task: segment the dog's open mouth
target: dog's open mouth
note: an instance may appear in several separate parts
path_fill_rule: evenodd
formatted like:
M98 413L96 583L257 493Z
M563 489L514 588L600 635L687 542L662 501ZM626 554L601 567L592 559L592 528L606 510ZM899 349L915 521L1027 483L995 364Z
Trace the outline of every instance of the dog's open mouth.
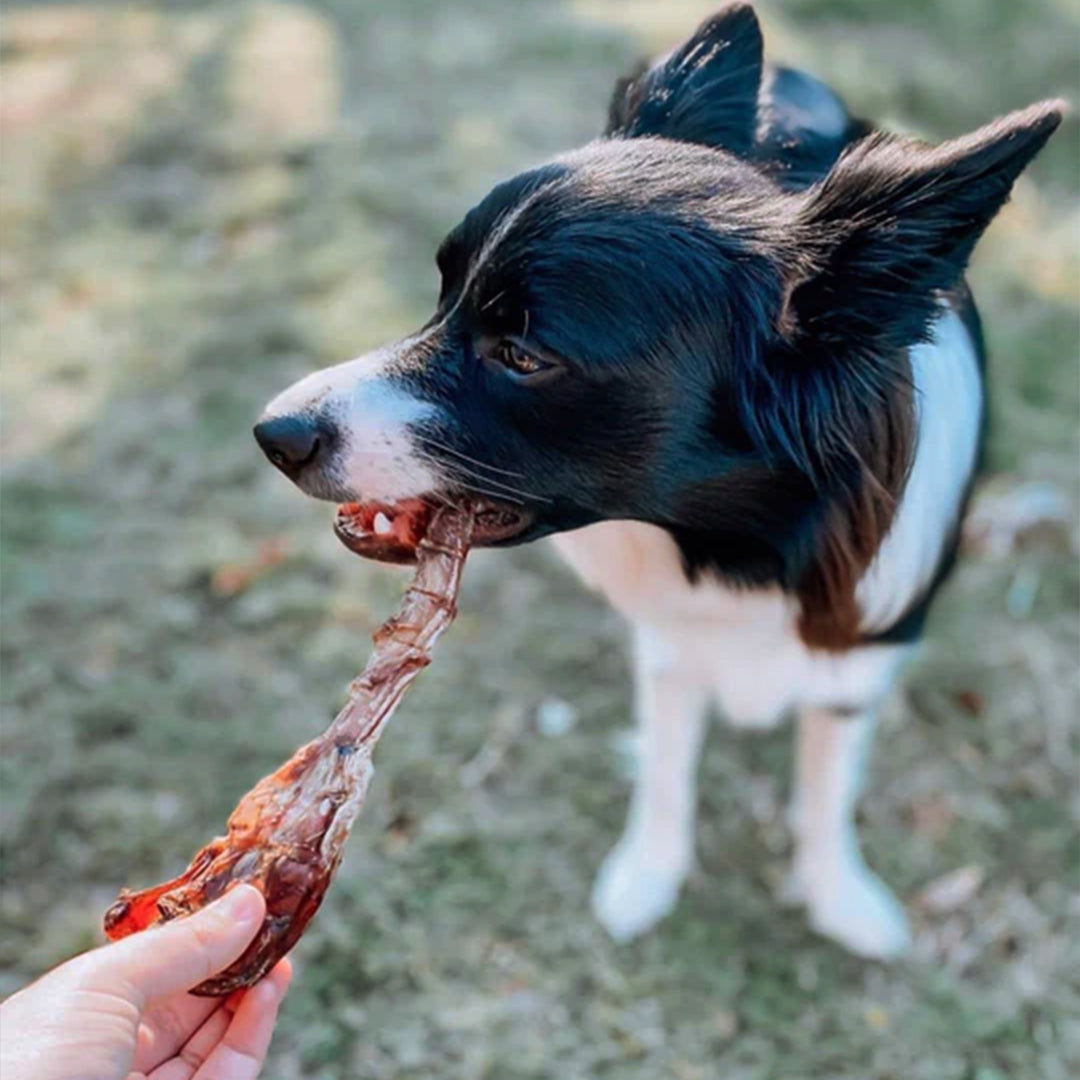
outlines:
M418 544L425 533L435 506L422 497L391 504L371 503L347 503L339 505L334 527L336 535L352 551L364 557L390 563L409 564L416 562ZM525 507L487 500L473 500L475 519L473 546L485 546L511 539L526 529L532 523L532 515Z

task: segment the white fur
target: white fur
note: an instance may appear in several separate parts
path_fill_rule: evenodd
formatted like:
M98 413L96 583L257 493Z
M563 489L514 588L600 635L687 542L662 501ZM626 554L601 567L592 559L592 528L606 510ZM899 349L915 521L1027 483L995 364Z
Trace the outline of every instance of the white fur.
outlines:
M355 500L391 503L430 492L439 485L438 473L417 451L408 425L429 417L434 409L400 389L388 375L405 346L416 343L407 341L393 348L381 349L348 362L314 372L283 391L266 408L263 419L296 414L318 414L334 425L338 441L329 462L314 475L302 474L297 482L308 494L343 501Z
M916 453L900 507L882 547L860 583L856 594L865 630L882 630L896 622L916 595L928 584L936 569L945 544L958 519L963 496L974 465L983 408L983 393L974 346L959 316L949 309L938 319L933 340L910 350L918 426Z
M795 705L861 705L878 700L885 693L906 650L896 646L869 646L841 654L810 650L797 634L798 604L778 588L735 590L710 579L692 586L686 579L674 540L661 528L634 522L601 523L554 539L557 547L588 584L603 591L617 608L636 625L640 642L639 656L648 655L650 665L709 691L728 721L739 726L770 727Z
M800 897L808 904L812 925L862 955L886 957L903 950L909 937L902 909L883 884L862 863L851 817L876 703L885 695L909 649L896 645L866 645L838 654L809 649L797 635L798 603L777 588L736 590L708 580L692 586L684 576L675 542L660 528L633 522L609 522L555 538L557 548L588 584L602 591L635 626L640 723L644 749L628 827L601 872L594 895L594 911L617 939L644 931L673 906L692 851L693 776L700 711L710 696L733 724L768 726L793 707L800 711L795 880ZM897 619L931 579L957 515L976 451L982 396L972 344L958 317L949 310L942 315L933 342L911 351L918 426L915 458L894 524L857 592L866 629L884 628ZM861 710L857 719L827 711L830 706ZM665 790L673 782L687 787L680 795Z
M852 815L861 790L873 724L872 713L840 718L826 710L804 709L799 714L792 822L797 842L790 895L807 906L812 927L861 956L887 958L904 952L910 943L910 934L903 908L880 879L867 868L860 853Z
M700 748L707 695L702 686L686 680L667 664L655 664L655 651L641 633L636 642L637 711L641 738L637 764L637 784L624 836L606 860L598 876L592 899L594 912L616 940L625 941L647 929L675 907L682 882L692 866L696 766Z

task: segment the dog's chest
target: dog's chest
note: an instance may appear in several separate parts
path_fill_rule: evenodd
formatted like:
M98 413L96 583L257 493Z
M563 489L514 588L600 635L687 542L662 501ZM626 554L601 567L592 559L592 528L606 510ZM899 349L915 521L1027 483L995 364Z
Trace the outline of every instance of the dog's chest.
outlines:
M908 649L901 646L865 645L835 654L807 648L797 633L798 602L778 588L735 590L709 580L694 585L686 579L674 540L663 529L635 522L606 522L555 538L556 547L586 582L603 593L637 628L640 663L663 666L687 680L706 684L734 722L767 724L794 705L857 707L871 706L885 692ZM976 456L983 392L974 344L957 313L944 310L930 341L911 349L912 374L919 425L915 458L893 526L856 591L865 631L885 630L903 614L933 577L959 515Z
M587 584L601 592L636 627L638 664L708 689L729 721L746 726L767 726L779 720L789 708L799 705L836 705L855 708L875 701L889 684L904 650L882 647L863 647L837 655L808 649L797 634L797 603L778 588L735 590L712 580L690 584L683 571L675 543L663 529L636 522L605 522L554 538L556 547Z

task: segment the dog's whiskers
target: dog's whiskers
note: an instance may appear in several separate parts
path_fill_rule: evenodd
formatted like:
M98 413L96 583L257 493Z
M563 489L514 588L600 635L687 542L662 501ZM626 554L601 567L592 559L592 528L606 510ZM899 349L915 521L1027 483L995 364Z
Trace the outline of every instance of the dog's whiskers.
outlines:
M458 458L472 466L503 475L513 477L523 478L525 474L518 470L510 470L492 465L469 455L455 448L428 434L423 434L424 442L429 443L434 449Z
M549 498L508 484L496 478L485 476L458 462L441 462L429 453L425 459L449 472L453 480L467 487L471 493L486 495L492 498L522 504L526 501L550 502Z

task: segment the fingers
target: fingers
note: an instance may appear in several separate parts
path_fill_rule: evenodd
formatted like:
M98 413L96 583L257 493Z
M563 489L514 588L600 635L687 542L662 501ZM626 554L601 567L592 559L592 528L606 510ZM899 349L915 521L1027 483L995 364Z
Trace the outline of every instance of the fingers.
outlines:
M200 1028L212 1013L222 1008L220 999L200 997L180 992L161 1001L146 1013L140 1026L138 1044L133 1065L134 1070L149 1073L154 1066L173 1057L191 1036L192 1032Z
M291 965L285 960L278 964L266 978L246 992L221 1040L196 1073L194 1080L255 1080L264 1062L270 1043L279 1007L286 993L291 976Z
M149 1075L148 1080L190 1080L222 1040L233 1018L232 1014L219 1003L215 1010L183 1046L179 1050L176 1056L172 1056Z
M221 1003L174 1057L149 1074L149 1080L250 1080L256 1076L264 1061L280 1003L286 991L291 974L291 964L283 959L268 976L254 987L241 993L234 1013L231 998ZM246 1004L248 1010L246 1022L241 1014ZM244 1030L245 1022L250 1030Z
M90 954L87 961L88 973L110 989L126 985L134 1004L141 1006L150 1001L191 988L237 959L253 938L264 917L266 905L261 893L251 886L243 884L234 887L220 899L193 915L129 937Z

